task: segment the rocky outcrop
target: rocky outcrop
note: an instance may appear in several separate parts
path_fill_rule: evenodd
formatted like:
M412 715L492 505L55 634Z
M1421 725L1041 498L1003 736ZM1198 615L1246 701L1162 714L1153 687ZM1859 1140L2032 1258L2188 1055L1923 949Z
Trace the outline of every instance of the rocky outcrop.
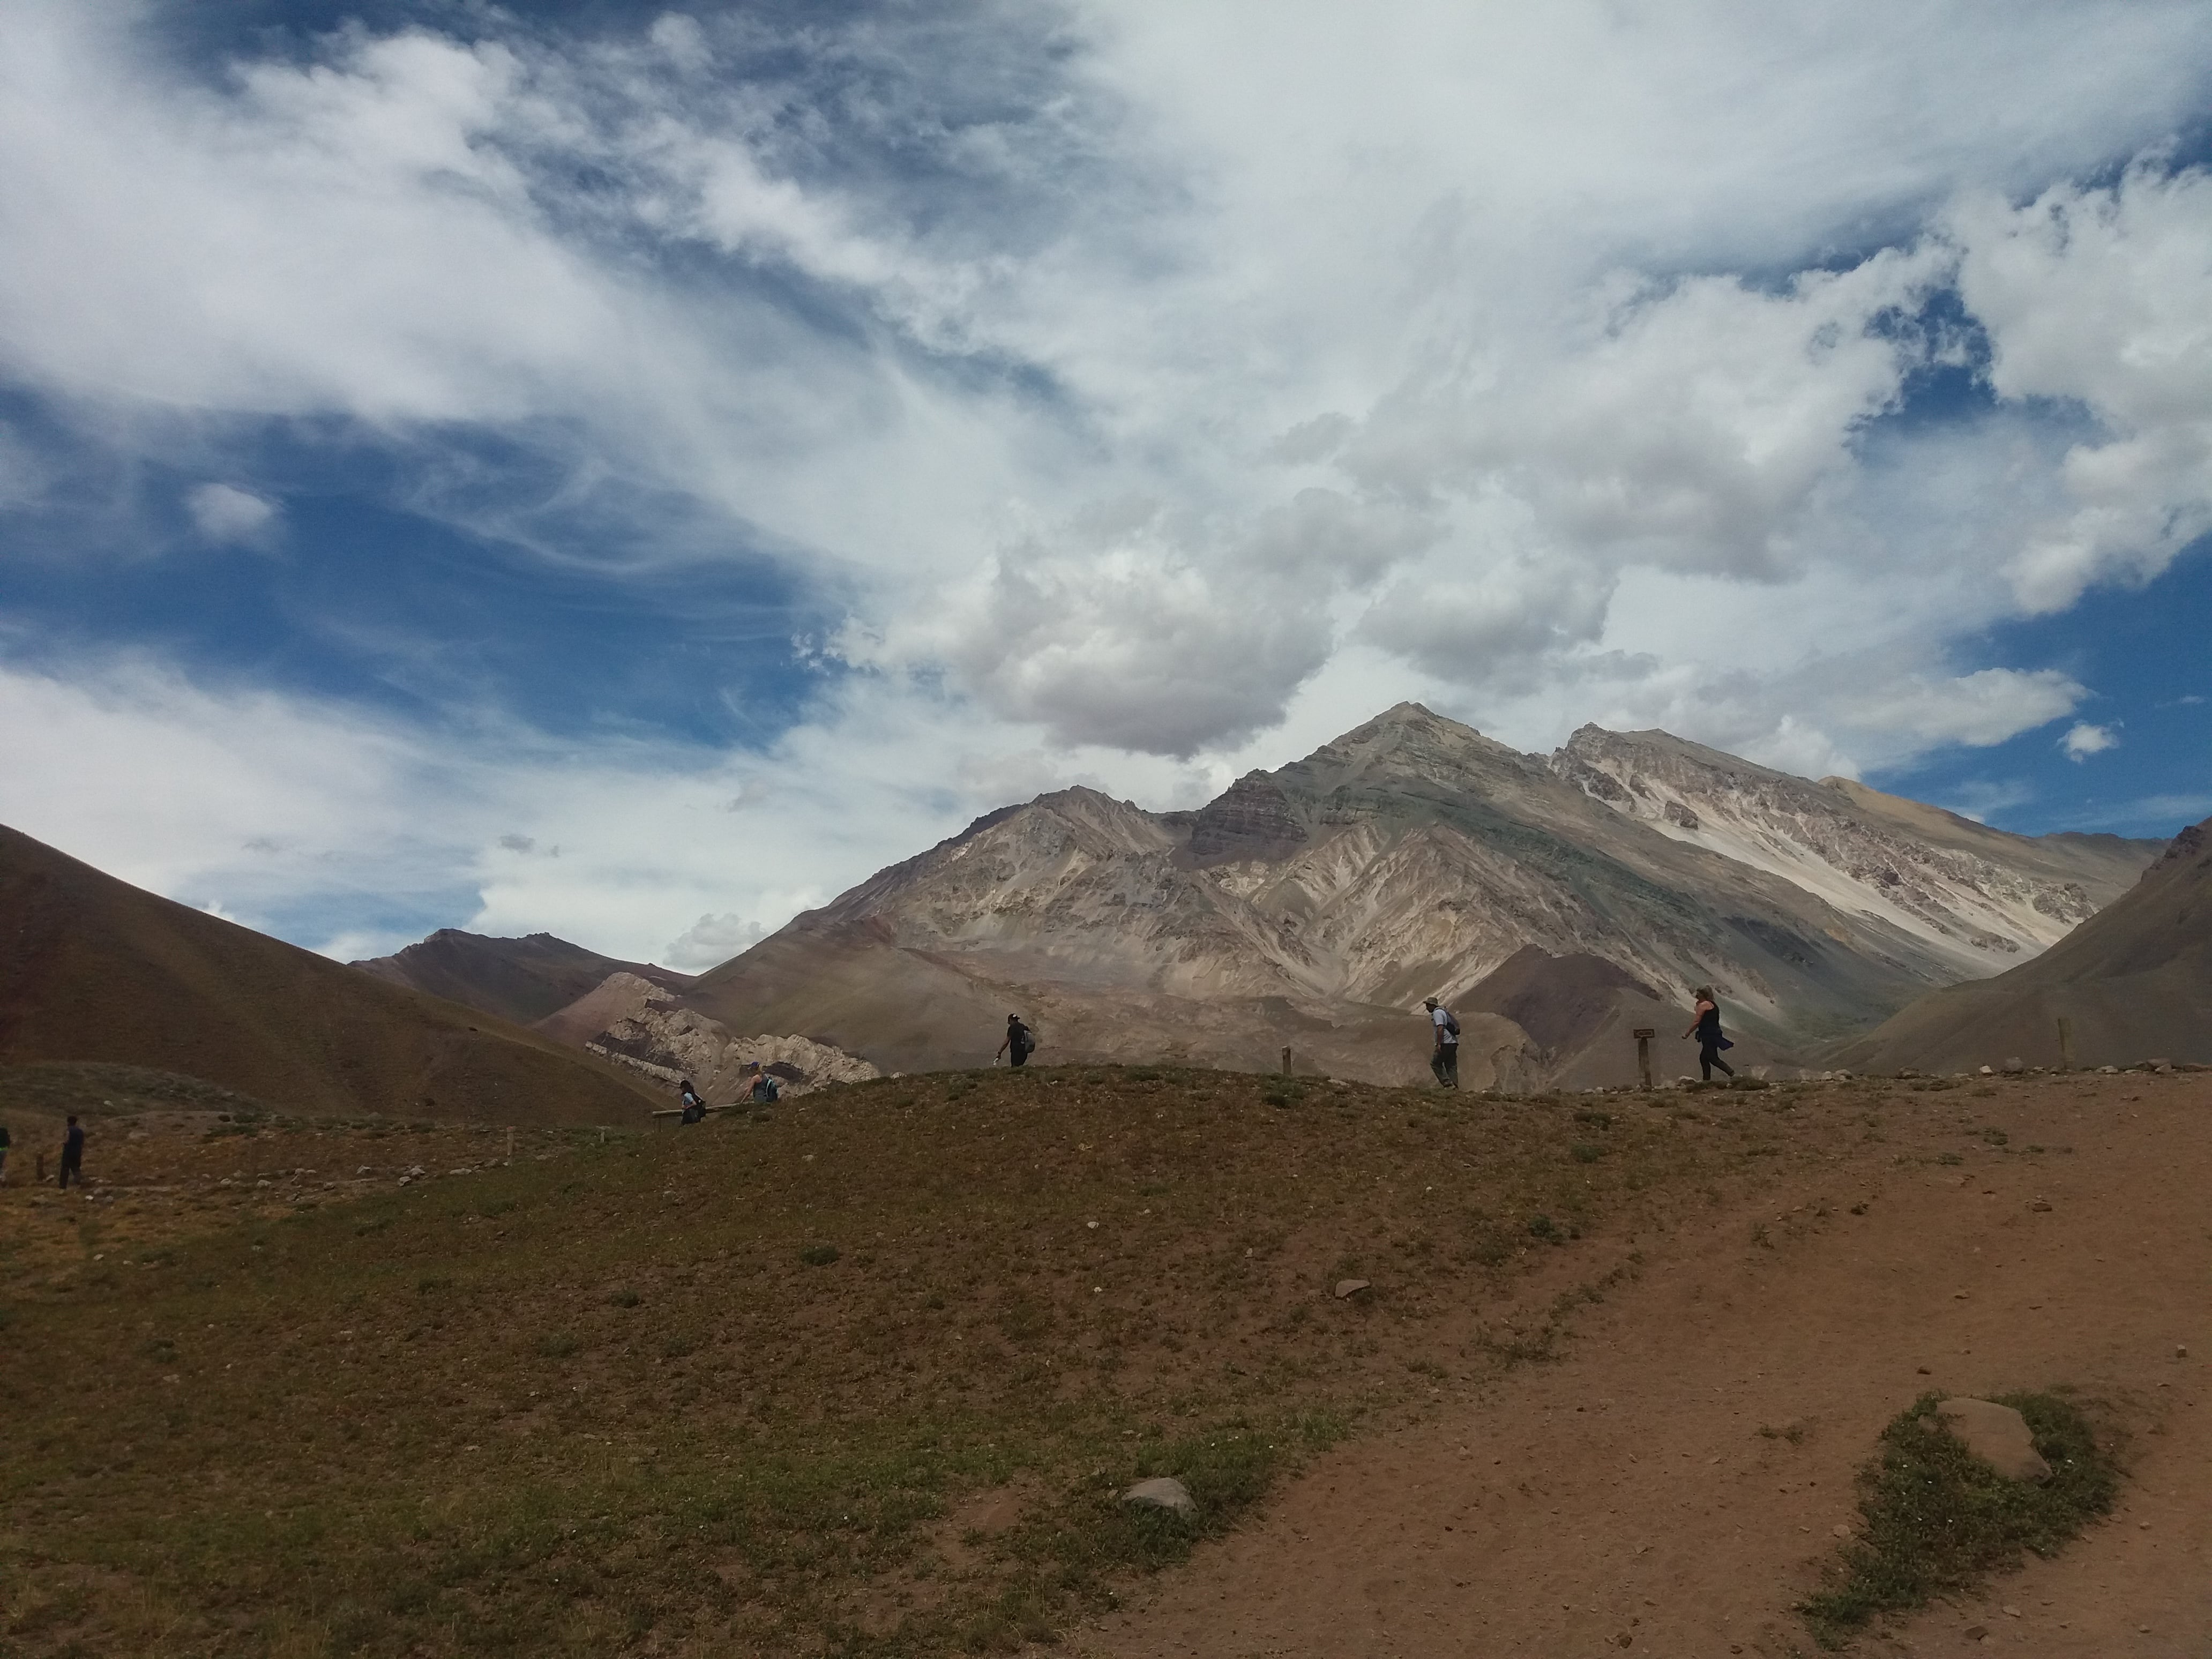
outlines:
M741 1098L749 1084L749 1066L757 1062L778 1078L785 1095L800 1095L832 1084L863 1082L882 1075L878 1066L804 1036L763 1035L735 1038L717 1021L678 1005L673 993L638 975L617 972L556 1020L573 1032L583 1023L600 1025L596 1034L580 1039L583 1048L674 1091L687 1078L710 1104Z

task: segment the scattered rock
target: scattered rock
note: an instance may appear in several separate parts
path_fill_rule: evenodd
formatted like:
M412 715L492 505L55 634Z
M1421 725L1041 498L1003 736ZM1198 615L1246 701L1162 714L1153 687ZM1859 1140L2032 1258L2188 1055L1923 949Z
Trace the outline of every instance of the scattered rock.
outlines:
M2006 1059L2002 1063L2001 1070L2008 1073L2019 1073L2026 1070L2023 1060L2018 1056L2012 1056Z
M1853 1535L1851 1527L1847 1523L1839 1522L1832 1529L1833 1534L1839 1539L1848 1540Z
M2145 1061L2145 1065L2151 1072L2161 1073L2170 1073L2174 1069L2173 1063L2169 1060L2160 1059Z
M2175 1356L2176 1359L2185 1358L2188 1355L2188 1347L2185 1345L2177 1345L2175 1350Z
M1990 1634L1986 1627L1979 1626L1969 1626L1963 1633L1965 1639L1972 1641L1979 1641L1986 1639Z
M2049 1479L2051 1468L2034 1448L2032 1432L2017 1410L1993 1401L1963 1396L1944 1400L1936 1410L1966 1449L2007 1479L2040 1481Z
M2118 1073L2119 1068L2112 1065L2106 1065L2095 1068L2100 1074L2113 1075Z
M1990 1066L1985 1064L1978 1067L1978 1074L1984 1076L1993 1075L1993 1068Z
M1139 1482L1122 1493L1122 1501L1140 1505L1169 1510L1187 1517L1195 1514L1195 1504L1184 1484L1174 1477L1158 1477Z
M1333 1294L1336 1299L1348 1300L1363 1293L1370 1292L1372 1288L1370 1281L1359 1279L1346 1279L1337 1282L1334 1289Z
M2053 1207L2050 1202L2039 1198L2032 1201L2029 1206L2033 1212L2050 1212Z

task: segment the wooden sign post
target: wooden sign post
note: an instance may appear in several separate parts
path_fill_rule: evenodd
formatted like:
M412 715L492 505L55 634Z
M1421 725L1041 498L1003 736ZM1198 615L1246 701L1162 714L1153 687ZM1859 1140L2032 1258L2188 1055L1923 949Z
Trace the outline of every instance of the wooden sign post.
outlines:
M1641 1091L1649 1092L1653 1087L1650 1045L1651 1040L1657 1035L1656 1028L1636 1028L1632 1033L1637 1041L1638 1051L1638 1064Z

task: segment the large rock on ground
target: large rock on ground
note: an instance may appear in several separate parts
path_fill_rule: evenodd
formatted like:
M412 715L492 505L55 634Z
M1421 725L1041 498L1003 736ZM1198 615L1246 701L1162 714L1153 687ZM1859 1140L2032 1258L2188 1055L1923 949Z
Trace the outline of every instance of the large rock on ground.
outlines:
M768 1034L734 1037L719 1021L678 1006L672 992L637 975L619 972L541 1026L673 1091L686 1077L714 1104L738 1099L749 1084L745 1067L756 1061L780 1078L786 1095L802 1094L827 1085L865 1081L882 1075L873 1064L803 1036Z
M1140 1505L1170 1510L1188 1517L1195 1512L1194 1500L1182 1482L1174 1477L1158 1477L1139 1482L1122 1493L1123 1501Z
M1990 1401L1971 1397L1956 1397L1941 1401L1936 1409L1944 1424L1969 1452L2008 1479L2039 1482L2048 1479L2051 1469L2034 1447L2032 1431L2018 1410Z

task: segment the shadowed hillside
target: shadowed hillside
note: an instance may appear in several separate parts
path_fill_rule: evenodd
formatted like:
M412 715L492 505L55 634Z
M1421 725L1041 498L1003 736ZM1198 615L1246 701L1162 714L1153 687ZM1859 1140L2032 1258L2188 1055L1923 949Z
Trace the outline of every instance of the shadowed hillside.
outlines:
M634 1121L660 1101L609 1067L510 1024L388 982L122 883L12 830L0 828L0 1062L99 1061L186 1075L301 1113L349 1115L375 1113L568 1124Z
M533 1024L581 998L616 972L630 973L670 990L690 985L693 976L659 967L611 958L544 933L513 939L487 937L447 927L390 956L355 962L351 966L396 983L458 1003L517 1024Z
M2028 1066L2060 1065L2059 1020L2069 1023L2072 1066L2124 1065L2151 1058L2202 1062L2212 1060L2212 819L2182 831L2131 890L2035 959L1992 980L1956 986L1923 998L1837 1054L1837 1063L1857 1069L1953 1071L2018 1060Z

